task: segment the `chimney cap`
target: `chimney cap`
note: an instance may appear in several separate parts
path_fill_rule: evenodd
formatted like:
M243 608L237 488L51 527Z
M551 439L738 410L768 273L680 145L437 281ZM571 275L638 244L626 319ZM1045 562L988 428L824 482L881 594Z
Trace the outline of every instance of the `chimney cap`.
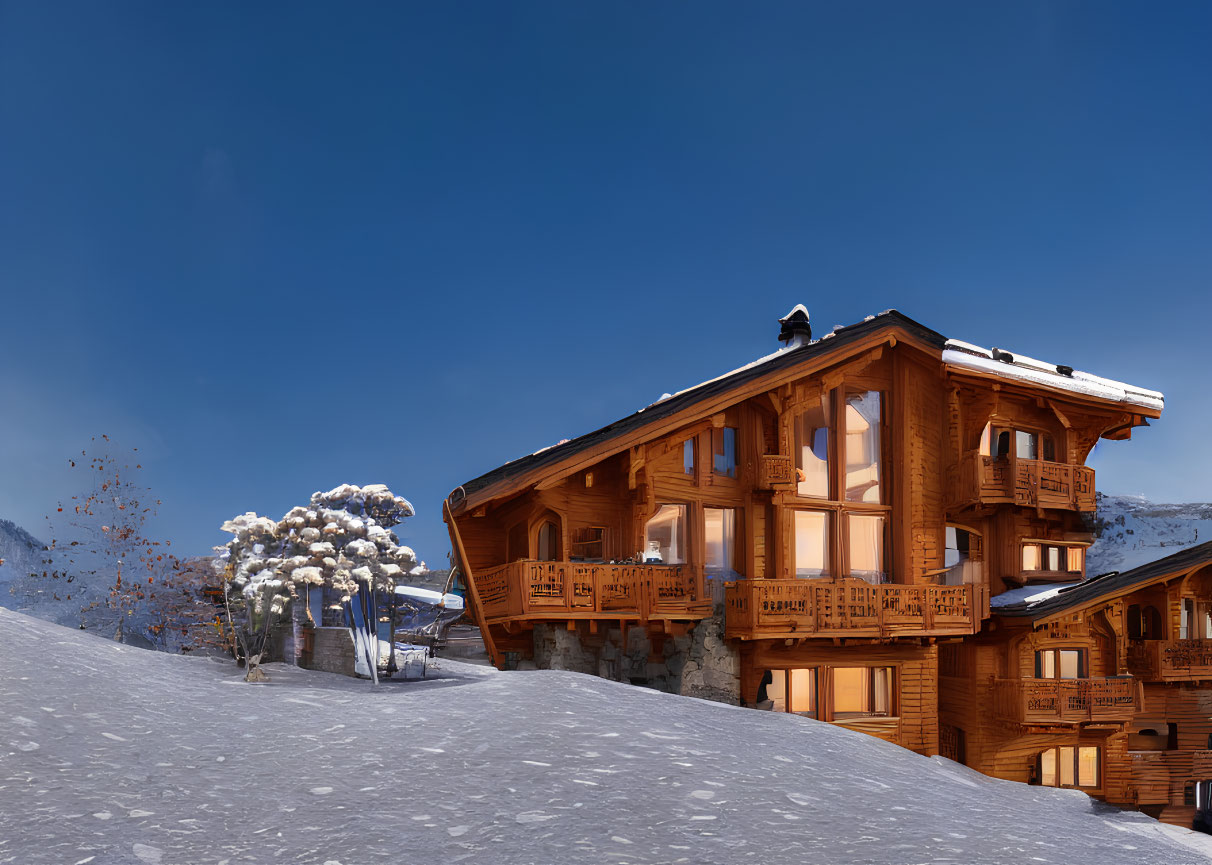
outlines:
M793 347L806 344L811 340L811 329L808 309L802 304L796 304L786 315L779 319L780 329L779 340Z

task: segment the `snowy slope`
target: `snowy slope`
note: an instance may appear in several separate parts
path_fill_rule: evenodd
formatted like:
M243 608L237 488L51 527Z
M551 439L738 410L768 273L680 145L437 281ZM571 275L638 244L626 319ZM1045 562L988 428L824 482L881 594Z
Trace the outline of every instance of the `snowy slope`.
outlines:
M1212 504L1200 503L1174 504L1156 504L1140 496L1099 495L1097 504L1096 543L1090 548L1087 572L1092 575L1112 571L1124 571L1176 553L1186 547L1212 540Z
M505 673L443 660L443 679L382 685L272 665L269 685L245 685L230 663L132 649L0 609L0 862L189 865L253 863L597 863L1022 863L1170 865L1210 862L1211 839L1100 805L1082 794L991 780L940 758L924 758L871 738L792 716L739 709L556 671Z

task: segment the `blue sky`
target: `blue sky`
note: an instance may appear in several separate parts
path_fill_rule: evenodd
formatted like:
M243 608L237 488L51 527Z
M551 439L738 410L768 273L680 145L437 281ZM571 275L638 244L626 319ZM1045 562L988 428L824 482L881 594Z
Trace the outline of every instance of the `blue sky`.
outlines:
M217 525L246 509L277 517L319 488L384 481L418 508L400 534L436 567L449 549L439 503L454 486L508 460L607 423L659 398L776 348L777 317L803 301L819 332L893 306L949 336L994 345L1166 392L1164 417L1129 443L1102 443L1094 457L1100 489L1174 500L1212 500L1207 348L1212 268L1212 6L1202 3L712 3L56 4L0 2L0 514L44 535L44 517L79 484L66 462L100 432L141 449L147 482L164 501L156 530L190 553L227 540Z

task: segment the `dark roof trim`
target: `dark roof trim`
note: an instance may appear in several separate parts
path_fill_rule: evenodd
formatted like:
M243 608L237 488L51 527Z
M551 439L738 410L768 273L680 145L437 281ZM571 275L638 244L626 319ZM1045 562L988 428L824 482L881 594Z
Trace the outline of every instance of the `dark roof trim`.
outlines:
M599 444L652 423L672 416L729 390L783 368L792 367L805 361L834 353L880 329L896 328L927 344L942 350L947 338L895 310L889 310L858 323L837 329L830 334L807 345L780 353L764 362L742 368L731 374L709 381L651 405L605 427L531 455L520 458L462 484L463 500L486 487L548 465L554 465Z
M1103 598L1116 596L1157 581L1174 576L1212 562L1212 541L1179 551L1172 555L1127 571L1095 576L1067 589L1063 589L1054 596L1032 604L1022 602L1004 607L995 608L994 614L1009 617L1028 617L1034 622L1068 610L1088 605Z

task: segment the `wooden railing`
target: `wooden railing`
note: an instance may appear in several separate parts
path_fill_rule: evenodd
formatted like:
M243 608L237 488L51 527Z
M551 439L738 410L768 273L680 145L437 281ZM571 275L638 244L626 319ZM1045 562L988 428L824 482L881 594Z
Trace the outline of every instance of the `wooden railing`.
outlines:
M1141 708L1142 688L1138 680L1130 676L1072 679L1048 679L1028 678L995 680L993 691L993 711L997 718L1025 724L1035 724L1130 720Z
M1095 511L1095 470L1082 466L1044 461L972 454L962 461L960 477L961 497L966 501L977 501L988 504L1009 503L1023 506L1082 511Z
M1212 680L1212 639L1188 639L1184 640L1150 640L1129 642L1128 651L1128 664L1132 674L1149 681L1183 681Z
M519 560L508 564L476 572L475 579L484 618L488 623L509 619L609 618L701 618L709 614L709 601L700 597L700 582L697 570L688 565L616 564Z
M840 579L742 580L725 585L725 636L742 639L785 638L809 636L876 636L881 637L973 634L979 629L984 587L975 585L941 586L928 585L872 584L855 578Z
M1129 751L1131 799L1136 805L1182 804L1185 785L1190 781L1212 779L1212 750L1169 750L1165 751Z

